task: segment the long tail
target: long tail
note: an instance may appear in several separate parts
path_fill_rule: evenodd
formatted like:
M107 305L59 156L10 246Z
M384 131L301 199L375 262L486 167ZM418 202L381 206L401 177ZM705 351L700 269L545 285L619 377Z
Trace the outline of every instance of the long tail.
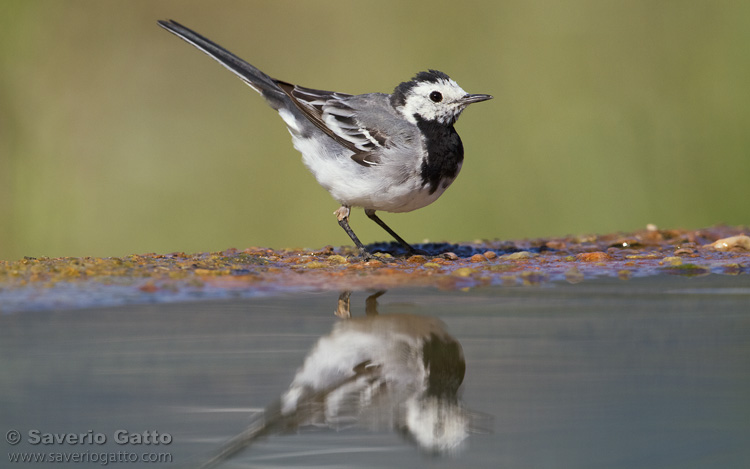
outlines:
M158 25L191 44L218 62L237 76L263 96L273 108L277 110L290 104L288 97L273 79L258 69L212 41L173 20L165 21L159 20Z
M243 431L226 442L206 460L202 462L198 469L212 469L236 454L248 447L262 438L274 433L278 431L282 421L280 400L272 404L260 415L255 417L249 426Z

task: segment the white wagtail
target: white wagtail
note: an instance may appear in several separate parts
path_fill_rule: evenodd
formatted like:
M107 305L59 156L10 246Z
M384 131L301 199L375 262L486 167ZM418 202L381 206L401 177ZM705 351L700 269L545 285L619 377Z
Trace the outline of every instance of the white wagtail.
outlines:
M377 298L385 291L374 293L366 300L366 316L351 317L348 291L341 294L336 315L346 319L335 323L331 333L320 338L304 360L287 391L260 414L256 414L248 427L223 445L199 468L206 469L214 467L263 438L273 434L294 432L305 427L330 428L338 430L357 426L374 430L395 430L427 452L434 454L449 454L459 449L470 433L480 431L478 415L465 408L458 397L465 374L466 366L462 345L448 331L446 325L437 318L406 313L378 314Z
M174 21L158 21L160 26L203 51L236 75L265 98L269 105L279 113L292 136L294 147L302 153L304 163L318 181L342 206L334 212L339 223L358 248L363 257L369 258L370 254L349 226L348 219L351 207L363 207L366 215L389 233L394 239L411 253L417 252L377 216L375 211L406 212L427 206L438 198L457 177L463 162L463 144L453 126L461 113L469 104L492 99L488 94L468 94L444 73L434 70L419 73L409 81L399 84L392 94L374 93L355 95L306 88L274 79L215 43Z

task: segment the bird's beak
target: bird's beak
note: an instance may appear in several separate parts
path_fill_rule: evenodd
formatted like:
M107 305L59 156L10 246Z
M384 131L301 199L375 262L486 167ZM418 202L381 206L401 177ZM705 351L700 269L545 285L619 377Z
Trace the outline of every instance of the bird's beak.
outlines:
M493 98L493 96L485 94L467 94L461 98L461 103L467 105L473 103L484 101L488 100Z

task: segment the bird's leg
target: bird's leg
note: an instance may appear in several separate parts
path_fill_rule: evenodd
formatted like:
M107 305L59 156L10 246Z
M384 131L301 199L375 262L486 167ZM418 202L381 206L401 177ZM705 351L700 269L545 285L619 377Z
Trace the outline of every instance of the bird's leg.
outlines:
M414 248L398 235L384 222L375 214L375 210L369 209L365 209L365 213L369 218L375 222L382 228L390 234L401 246L408 250L409 254L424 254L424 252L420 250Z
M378 315L378 306L377 299L381 296L386 293L386 290L381 290L369 296L366 300L366 316L374 316Z
M350 297L352 292L347 290L342 292L339 297L336 311L333 313L337 316L343 319L347 319L351 318L350 305Z
M341 207L334 212L338 220L339 225L344 229L359 250L362 257L366 260L372 259L372 255L367 251L365 247L350 227L348 223L348 219L350 212L350 207L341 205Z

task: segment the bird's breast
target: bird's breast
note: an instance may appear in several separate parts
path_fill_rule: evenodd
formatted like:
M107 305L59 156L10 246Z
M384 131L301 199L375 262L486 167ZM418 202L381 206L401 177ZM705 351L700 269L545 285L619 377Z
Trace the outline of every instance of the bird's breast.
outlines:
M417 118L417 125L422 133L424 145L424 154L420 169L420 177L423 186L427 187L430 193L444 191L456 178L462 165L464 152L460 137L452 125L447 126L434 121L428 121Z
M451 144L433 145L429 139L423 140L423 144L408 148L395 149L383 155L380 163L369 167L362 166L351 158L352 152L342 147L327 137L303 137L292 133L295 148L303 155L303 161L318 182L342 205L391 212L407 212L424 207L437 200L457 176L462 164L463 152L458 135L454 133L447 136L453 139Z

